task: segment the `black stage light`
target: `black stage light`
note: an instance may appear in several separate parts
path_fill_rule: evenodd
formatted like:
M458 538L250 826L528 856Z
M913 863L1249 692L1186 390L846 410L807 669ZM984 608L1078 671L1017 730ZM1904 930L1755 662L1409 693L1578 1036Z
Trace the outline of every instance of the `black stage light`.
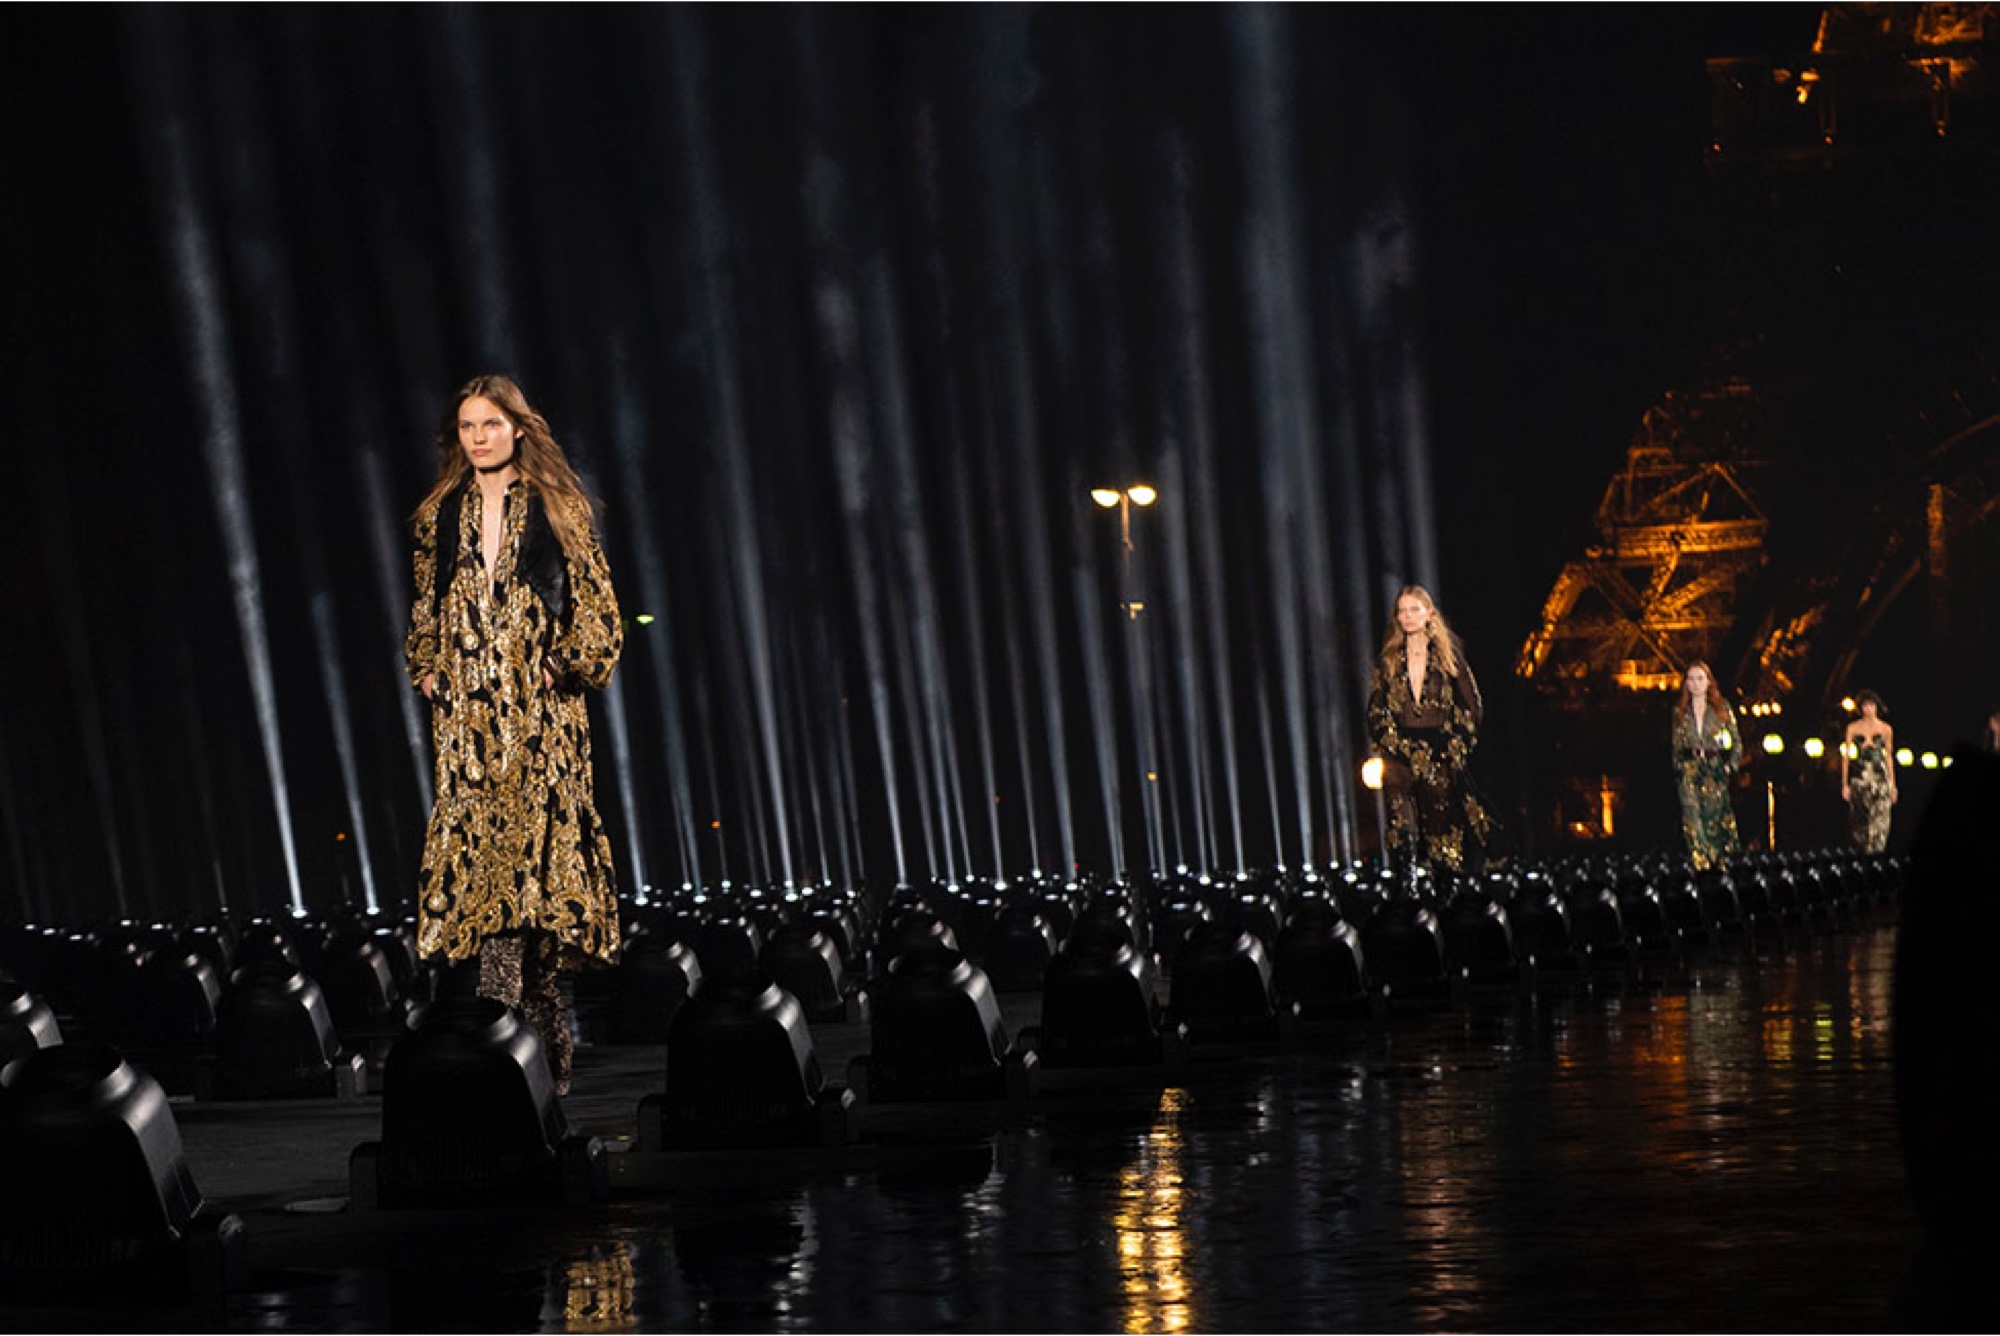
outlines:
M117 1034L126 1055L162 1083L171 1095L193 1094L201 1089L214 1052L223 987L208 957L176 944L140 956L121 982Z
M570 1135L541 1042L515 1009L491 998L456 996L413 1008L408 1026L392 1045L383 1065L382 1140L357 1146L349 1159L352 1200L359 1209L429 1206L471 1206L523 1201L579 1203L603 1198L609 1183L603 1148L596 1139Z
M0 1067L39 1049L58 1045L63 1042L57 1017L49 1005L25 986L12 980L0 979Z
M1540 973L1563 973L1577 970L1578 962L1568 905L1554 882L1540 871L1530 870L1518 879L1509 903L1509 912L1519 958Z
M206 1212L184 1157L180 1135L163 1088L111 1046L90 1042L40 1048L0 1068L0 1282L10 1296L72 1298L83 1287L109 1301L220 1296L248 1274L240 1219Z
M1170 986L1169 1019L1184 1026L1190 1043L1231 1043L1276 1040L1279 1032L1279 1012L1274 994L1273 970L1262 942L1251 932L1225 922L1203 921L1195 923L1175 954Z
M1439 921L1448 965L1461 979L1474 984L1513 982L1518 979L1518 964L1510 915L1501 903L1482 889L1467 884L1458 888L1444 905Z
M1736 932L1743 926L1743 911L1734 880L1725 868L1715 867L1695 872L1693 882L1704 922L1711 934L1720 935Z
M999 992L1032 992L1042 988L1045 975L1059 945L1054 927L1045 916L1039 901L1017 902L1000 907L986 938L984 968L992 985Z
M668 930L638 932L626 940L618 963L611 972L608 1042L619 1045L666 1043L674 1017L703 979L703 970L693 950Z
M810 1023L846 1020L848 1008L844 966L838 948L819 925L811 922L796 922L779 925L768 937L759 959L759 967L798 1001Z
M1593 961L1623 962L1630 952L1620 900L1613 890L1599 878L1591 876L1577 878L1564 895L1574 943L1583 958Z
M325 1000L317 983L280 955L268 955L236 971L218 1009L213 1092L221 1099L351 1097L365 1092L366 1070L360 1055L344 1053Z
M1398 895L1386 899L1359 929L1372 985L1395 997L1435 997L1448 991L1442 936L1437 918L1420 896Z
M847 1139L853 1091L825 1083L804 1013L796 998L760 971L707 974L674 1017L666 1045L666 1088L641 1100L638 1119L640 1148L647 1151L839 1144Z
M871 1050L851 1063L851 1084L871 1103L1025 1099L1034 1063L1022 1054L1012 1053L994 991L986 975L954 947L936 941L913 947L892 959L882 974L867 985Z
M756 919L747 914L725 911L702 923L695 935L692 945L704 975L755 970L766 939L766 932Z
M358 920L343 924L328 941L315 980L320 985L337 1030L346 1038L400 1030L404 1019L404 994L398 983L395 967L373 926Z
M1310 895L1295 903L1272 949L1273 989L1281 1002L1295 1006L1304 1021L1349 1017L1366 1012L1367 978L1359 935L1331 898Z
M1152 955L1135 944L1136 930L1128 911L1112 901L1101 901L1086 908L1045 974L1040 1023L1035 1035L1038 1062L1051 1069L1148 1066L1163 1062L1164 1044L1158 996L1159 979Z

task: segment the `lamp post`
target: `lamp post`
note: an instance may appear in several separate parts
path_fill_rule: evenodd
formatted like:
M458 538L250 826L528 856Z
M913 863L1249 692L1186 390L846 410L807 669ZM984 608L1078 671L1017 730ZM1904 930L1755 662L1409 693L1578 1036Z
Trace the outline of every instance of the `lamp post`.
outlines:
M1138 747L1149 856L1156 871L1166 866L1161 834L1158 775L1150 683L1150 662L1138 617L1145 605L1137 589L1131 521L1132 507L1149 508L1158 501L1158 490L1148 483L1139 482L1120 487L1092 487L1090 497L1101 509L1118 509L1120 520L1120 608L1125 612L1128 661L1133 689L1132 707L1134 734Z

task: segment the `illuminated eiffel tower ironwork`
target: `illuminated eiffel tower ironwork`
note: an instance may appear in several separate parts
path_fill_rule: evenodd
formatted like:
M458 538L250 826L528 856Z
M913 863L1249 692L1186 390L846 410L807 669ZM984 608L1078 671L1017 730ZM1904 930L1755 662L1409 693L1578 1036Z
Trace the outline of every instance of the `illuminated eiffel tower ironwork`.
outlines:
M1596 511L1597 542L1562 569L1545 603L1539 625L1519 653L1518 676L1562 691L1585 680L1639 690L1673 690L1688 662L1713 659L1738 615L1739 600L1763 563L1768 520L1755 492L1768 460L1758 405L1747 384L1726 383L1695 392L1671 392L1646 413Z

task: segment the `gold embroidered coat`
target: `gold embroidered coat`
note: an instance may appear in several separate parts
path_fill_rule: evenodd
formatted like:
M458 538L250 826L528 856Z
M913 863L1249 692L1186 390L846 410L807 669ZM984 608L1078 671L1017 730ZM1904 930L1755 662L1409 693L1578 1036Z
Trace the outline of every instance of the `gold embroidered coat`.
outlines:
M413 686L436 673L431 702L436 791L420 874L418 949L424 957L473 958L484 937L533 928L554 935L561 967L617 960L619 919L609 842L594 803L588 716L582 690L608 686L622 648L623 625L602 552L579 506L574 527L586 536L582 554L564 554L570 596L560 623L517 569L529 510L529 485L517 480L505 494L503 539L493 579L488 580L480 542L481 503L476 484L467 482L454 534L438 534L438 503L425 507L416 520L415 598L405 657ZM457 545L451 580L440 600L435 585L440 540Z

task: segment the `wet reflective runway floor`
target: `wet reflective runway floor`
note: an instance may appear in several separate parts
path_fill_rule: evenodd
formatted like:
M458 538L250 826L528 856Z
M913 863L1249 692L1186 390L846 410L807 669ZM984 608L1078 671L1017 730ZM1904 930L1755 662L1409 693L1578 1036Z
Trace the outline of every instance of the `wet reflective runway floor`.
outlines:
M1043 1089L1014 1117L998 1106L864 1109L850 1145L823 1149L669 1154L636 1150L636 1107L665 1082L661 1047L580 1048L570 1124L607 1144L612 1196L599 1206L359 1211L348 1200L348 1154L381 1134L380 1099L174 1104L189 1166L209 1208L241 1217L252 1271L248 1285L203 1306L95 1294L58 1307L0 1297L6 1330L628 1331L1892 1331L1920 1241L1896 1139L1889 1021L1896 927L1890 910L1869 919L1764 948L1734 943L1652 971L1474 996L1093 1089ZM834 1080L869 1043L865 1025L814 1027L821 1065ZM1038 994L1003 996L1010 1035L1038 1020Z

